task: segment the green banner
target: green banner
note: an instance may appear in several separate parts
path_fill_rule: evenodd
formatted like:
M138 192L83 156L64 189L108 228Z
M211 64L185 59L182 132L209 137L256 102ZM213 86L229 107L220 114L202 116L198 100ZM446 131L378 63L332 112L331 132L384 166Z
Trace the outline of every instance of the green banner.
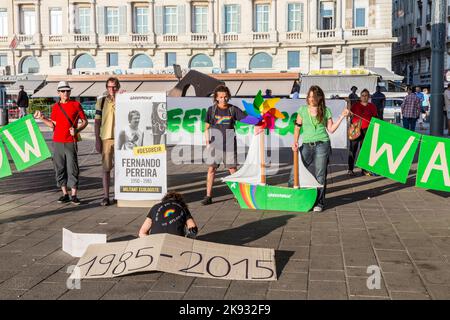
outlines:
M10 168L8 159L6 155L5 149L0 138L0 178L8 176L12 175L11 174L11 168Z
M402 183L406 182L415 153L418 147L421 135L406 129L396 126L375 118L372 118L357 160L356 165L361 168Z
M18 171L21 171L46 159L50 157L51 155L44 138L41 133L32 115L28 115L0 129L0 136L6 145Z
M419 158L416 179L416 186L418 187L450 192L450 187L449 164L448 165L447 155L450 155L450 139L431 136L423 136L420 148Z

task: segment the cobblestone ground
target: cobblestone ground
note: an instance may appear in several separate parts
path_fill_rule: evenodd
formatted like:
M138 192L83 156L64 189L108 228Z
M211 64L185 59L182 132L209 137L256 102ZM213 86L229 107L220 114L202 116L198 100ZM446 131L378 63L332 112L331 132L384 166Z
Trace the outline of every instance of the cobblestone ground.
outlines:
M81 173L80 196L82 203L78 208L70 204L58 204L56 200L60 194L55 185L51 159L0 181L0 299L237 299L450 299L450 210L448 194L414 188L415 164L406 185L380 177L347 177L346 172L346 153L338 150L333 153L328 180L327 209L320 214L240 210L226 186L216 181L214 203L206 207L199 205L205 191L205 165L168 165L168 187L183 192L199 227L199 240L253 247L275 248L276 252L278 282L252 282L205 279L156 272L109 279L81 281L81 290L67 290L68 267L78 261L61 250L63 226L74 232L93 233L106 233L109 241L129 238L136 235L148 209L105 207L98 205L102 199L100 157L95 151L91 124L89 132L85 133L79 147ZM367 268L372 265L381 267L381 288L370 290L367 286ZM277 176L268 179L271 184L286 182L289 174L289 151L285 150L286 157ZM50 145L50 132L42 128ZM216 179L227 175L222 171Z

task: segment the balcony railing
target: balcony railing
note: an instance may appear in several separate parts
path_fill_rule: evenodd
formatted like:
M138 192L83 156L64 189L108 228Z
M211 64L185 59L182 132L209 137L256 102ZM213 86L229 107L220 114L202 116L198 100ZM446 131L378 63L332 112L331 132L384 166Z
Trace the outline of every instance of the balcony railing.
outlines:
M18 39L20 44L29 44L33 42L33 35L18 35Z
M302 38L302 33L300 32L287 32L286 35L286 40L301 40Z
M73 35L73 41L76 43L89 43L91 39L90 35L86 35L76 34L77 35Z
M105 42L114 43L118 43L119 41L119 35L105 35Z
M208 36L205 34L191 34L191 41L194 42L207 42L208 40Z
M356 37L363 36L367 36L368 34L368 29L360 28L356 29L352 29L352 36Z
M134 43L145 43L149 42L149 35L141 34L133 34L131 37L131 41Z
M239 41L239 34L224 34L223 37L223 41L226 42L230 42Z
M320 39L325 38L334 38L336 34L335 35L335 30L326 30L322 31L318 31L316 34L316 37Z
M176 35L163 35L163 42L170 42L170 43L174 42L178 42L178 36Z
M253 33L253 40L256 41L261 41L270 40L270 34L268 33L261 33L257 32L259 33Z
M61 35L49 35L48 38L48 42L51 43L62 43L63 41L63 36Z
M0 43L8 42L8 36L0 36Z

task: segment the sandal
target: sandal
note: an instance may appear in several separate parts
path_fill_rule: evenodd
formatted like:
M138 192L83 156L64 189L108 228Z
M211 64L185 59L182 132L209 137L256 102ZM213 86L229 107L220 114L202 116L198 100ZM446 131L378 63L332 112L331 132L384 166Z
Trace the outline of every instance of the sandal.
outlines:
M109 198L103 198L102 203L101 201L101 206L108 206L110 205L110 201Z

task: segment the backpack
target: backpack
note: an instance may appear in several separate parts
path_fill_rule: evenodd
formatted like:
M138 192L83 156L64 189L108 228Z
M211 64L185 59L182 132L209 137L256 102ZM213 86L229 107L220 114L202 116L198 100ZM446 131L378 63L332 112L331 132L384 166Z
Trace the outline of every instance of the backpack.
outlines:
M230 114L233 127L234 127L235 121L236 112L235 110L235 106L230 104L228 110ZM214 125L216 124L216 120L215 116L217 109L217 105L215 104L213 104L212 109L212 125Z

